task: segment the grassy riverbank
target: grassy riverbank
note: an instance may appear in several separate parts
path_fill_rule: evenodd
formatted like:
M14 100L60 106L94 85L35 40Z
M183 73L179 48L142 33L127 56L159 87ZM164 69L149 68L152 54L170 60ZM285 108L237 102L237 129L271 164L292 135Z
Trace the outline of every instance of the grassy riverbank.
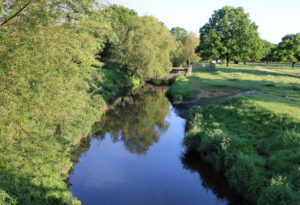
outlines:
M194 71L192 76L179 78L169 90L168 95L175 101L197 99L205 103L205 108L195 107L189 112L185 143L188 147L197 149L205 160L213 164L216 169L224 172L229 184L247 200L261 204L299 204L300 198L300 108L300 84L299 79L282 75L257 71L251 66L234 65L229 68L219 65L217 71ZM246 95L238 97L232 97L238 95Z
M106 106L106 102L114 98L121 92L123 88L131 85L130 81L119 71L119 67L114 64L109 64L99 68L90 68L89 74L85 76L85 81L82 76L78 79L82 84L81 90L77 87L63 88L67 85L63 83L61 88L58 87L56 93L41 91L37 92L29 88L22 88L22 94L16 95L11 100L21 101L22 107L18 107L14 113L11 109L1 109L3 120L0 125L1 131L0 145L1 149L0 158L0 204L80 204L80 202L72 197L67 182L68 174L74 163L80 153L80 142L85 139L86 134L89 133L92 126L95 121L100 118ZM31 100L25 100L28 96L32 95ZM1 98L4 104L6 98ZM5 93L1 93L4 97Z

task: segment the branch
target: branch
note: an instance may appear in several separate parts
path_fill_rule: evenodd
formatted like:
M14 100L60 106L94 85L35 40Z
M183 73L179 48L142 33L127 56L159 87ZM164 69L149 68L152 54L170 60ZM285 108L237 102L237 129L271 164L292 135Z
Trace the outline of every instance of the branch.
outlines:
M31 2L30 0L28 3L27 3L13 15L6 20L0 24L0 26L3 26L7 23L14 18L28 6Z

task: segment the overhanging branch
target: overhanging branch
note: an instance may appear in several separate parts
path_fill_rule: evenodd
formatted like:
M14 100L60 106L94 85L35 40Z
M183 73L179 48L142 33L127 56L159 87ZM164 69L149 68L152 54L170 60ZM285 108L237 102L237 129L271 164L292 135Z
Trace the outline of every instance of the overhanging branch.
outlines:
M32 2L30 1L27 3L21 8L13 15L0 24L0 26L3 26L7 23L14 18L28 6L28 5Z

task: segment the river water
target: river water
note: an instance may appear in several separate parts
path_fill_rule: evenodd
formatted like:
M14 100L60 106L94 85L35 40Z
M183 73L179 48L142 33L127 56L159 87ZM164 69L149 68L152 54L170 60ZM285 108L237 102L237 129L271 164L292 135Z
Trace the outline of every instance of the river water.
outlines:
M120 98L103 117L100 123L96 123L93 128L93 133L85 151L80 156L78 161L70 174L69 179L72 194L80 200L83 205L110 205L115 204L119 205L176 204L203 204L207 205L214 204L240 204L240 199L228 187L223 177L219 174L214 172L210 166L202 161L196 153L187 153L182 143L185 132L185 119L177 115L177 110L170 104L163 91L156 91Z

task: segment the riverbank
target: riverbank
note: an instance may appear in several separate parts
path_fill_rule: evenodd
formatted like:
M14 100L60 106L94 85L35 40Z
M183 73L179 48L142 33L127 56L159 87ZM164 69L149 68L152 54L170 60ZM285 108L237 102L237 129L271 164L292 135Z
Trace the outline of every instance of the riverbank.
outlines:
M85 205L102 203L107 204L122 204L127 205L143 204L147 205L158 204L197 204L201 203L208 204L233 205L246 204L238 195L231 190L222 175L212 170L211 166L201 160L198 154L193 152L187 152L182 143L185 133L185 126L186 120L178 115L175 108L171 105L165 95L166 87L147 85L136 93L118 98L103 116L101 121L95 124L91 133L91 140L78 160L69 176L71 192ZM118 197L114 194L118 191Z
M190 77L181 77L172 85L167 94L171 100L176 103L191 101L202 106L193 108L189 111L186 136L184 142L186 146L201 153L202 158L213 165L215 169L223 172L230 185L234 189L250 202L261 204L298 204L300 200L300 152L299 148L300 142L300 86L299 79L283 75L258 71L250 66L233 65L229 68L218 65L217 71L195 70Z
M94 72L86 75L86 79L79 81L85 86L75 89L71 86L67 93L62 93L61 88L55 96L50 92L44 93L44 90L38 92L31 89L23 89L23 95L33 95L44 94L43 98L38 101L38 103L33 102L33 97L30 101L26 101L20 96L14 97L21 101L24 107L29 106L28 110L16 113L8 118L3 118L8 124L1 124L1 133L0 144L1 149L0 158L0 204L80 204L81 202L72 197L67 182L69 172L85 147L80 145L88 140L87 135L91 130L93 124L100 119L107 108L108 103L117 97L117 96L133 84L121 72L117 65L113 64L106 64L102 68L90 69ZM5 117L9 109L2 113ZM17 118L12 122L11 118Z

